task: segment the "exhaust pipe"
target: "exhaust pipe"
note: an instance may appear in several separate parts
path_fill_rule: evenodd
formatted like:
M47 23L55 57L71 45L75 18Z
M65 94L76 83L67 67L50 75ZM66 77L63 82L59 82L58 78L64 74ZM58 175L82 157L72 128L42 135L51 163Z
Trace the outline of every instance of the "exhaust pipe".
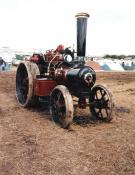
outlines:
M86 45L86 40L87 24L87 19L89 16L89 14L85 13L78 13L74 16L77 18L77 56L84 57L85 57Z

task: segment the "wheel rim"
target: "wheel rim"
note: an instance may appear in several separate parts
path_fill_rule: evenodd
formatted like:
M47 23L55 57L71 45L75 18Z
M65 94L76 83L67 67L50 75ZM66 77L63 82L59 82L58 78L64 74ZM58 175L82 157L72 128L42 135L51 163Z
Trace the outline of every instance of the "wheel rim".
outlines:
M18 100L21 104L25 104L25 101L26 103L29 87L29 82L28 73L25 66L24 65L22 66L17 70L16 85L17 96Z
M69 92L65 86L59 85L53 90L53 91L51 95L51 112L53 120L62 127L64 128L68 128L72 121L73 117L73 103L72 98Z
M112 100L112 96L110 92L103 86L100 85L98 86L93 87L90 99L89 98L90 102L90 109L93 115L97 117L99 119L101 119L105 121L110 121L112 118L112 109L113 105Z

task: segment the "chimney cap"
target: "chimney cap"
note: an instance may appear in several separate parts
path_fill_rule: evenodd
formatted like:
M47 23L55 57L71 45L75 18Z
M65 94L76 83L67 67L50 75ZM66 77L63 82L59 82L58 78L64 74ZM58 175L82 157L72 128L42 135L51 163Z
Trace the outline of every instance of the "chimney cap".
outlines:
M88 18L90 15L87 13L80 12L82 13L78 13L74 16L77 18L81 18L79 17L84 18Z

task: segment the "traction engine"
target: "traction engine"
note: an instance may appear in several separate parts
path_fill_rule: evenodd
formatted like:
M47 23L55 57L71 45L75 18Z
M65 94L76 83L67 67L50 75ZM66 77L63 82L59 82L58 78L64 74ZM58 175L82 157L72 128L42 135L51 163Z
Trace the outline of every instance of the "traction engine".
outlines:
M21 62L17 68L16 77L16 94L17 100L22 107L35 106L40 99L48 98L48 104L50 105L51 113L53 120L58 123L64 128L66 128L72 123L74 112L74 99L77 100L77 106L80 108L85 109L88 105L92 115L99 119L106 121L111 121L112 117L112 110L113 106L111 93L102 85L95 85L96 79L96 73L91 67L85 66L85 62L84 60L85 56L86 44L86 40L87 20L90 14L84 13L79 13L76 15L77 21L77 53L74 49L68 48L64 48L64 46L60 45L54 50L48 50L44 53L35 53L31 56L29 60Z

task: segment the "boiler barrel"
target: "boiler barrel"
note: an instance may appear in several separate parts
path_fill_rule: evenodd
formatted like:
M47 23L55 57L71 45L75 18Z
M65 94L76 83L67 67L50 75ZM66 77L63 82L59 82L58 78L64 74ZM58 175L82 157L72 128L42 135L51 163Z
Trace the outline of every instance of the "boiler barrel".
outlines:
M96 80L96 75L94 70L89 67L85 66L85 67L75 69L71 69L67 72L66 76L69 87L70 86L78 87L76 88L79 89L81 87L89 88L93 86ZM90 82L87 82L87 78L90 78L91 79Z

